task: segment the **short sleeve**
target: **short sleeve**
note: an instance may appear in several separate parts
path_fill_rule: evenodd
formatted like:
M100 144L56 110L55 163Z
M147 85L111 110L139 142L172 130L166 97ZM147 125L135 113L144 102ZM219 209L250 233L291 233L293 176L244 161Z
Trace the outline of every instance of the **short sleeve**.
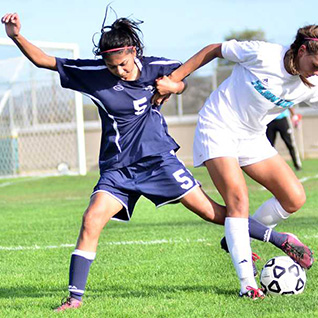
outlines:
M57 70L60 76L61 87L72 89L78 91L84 92L91 91L93 85L97 85L100 73L98 72L104 73L106 66L102 60L94 60L70 59L56 58L57 64Z
M71 88L69 84L70 84L70 76L69 71L70 69L65 67L66 63L72 60L70 60L61 58L56 58L57 64L57 69L60 76L60 78L61 86L65 88Z
M176 60L172 60L164 58L157 58L151 57L152 61L150 61L149 65L153 66L157 66L159 68L156 68L158 73L155 77L156 78L161 77L167 75L169 75L176 69L183 64L180 61Z
M164 74L162 75L169 75L176 69L182 65L183 64L179 61L173 60L166 60L167 64L165 66L164 64L163 71Z
M257 59L258 53L260 50L260 48L264 42L258 41L243 41L232 40L224 42L223 41L221 48L223 58L236 63L242 63L250 62L256 59Z

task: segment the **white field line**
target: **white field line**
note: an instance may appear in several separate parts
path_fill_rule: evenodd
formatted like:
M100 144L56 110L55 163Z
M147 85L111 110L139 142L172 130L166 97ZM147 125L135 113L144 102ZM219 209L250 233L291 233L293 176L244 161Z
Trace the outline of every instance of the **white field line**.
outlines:
M309 180L318 178L318 174L314 176L310 176L299 179L301 183L305 182Z
M31 176L17 177L13 177L8 181L1 183L0 184L0 188L18 184L28 182L37 181L45 178L52 177L57 177L63 175L63 174L57 172L55 173L49 173L37 176ZM76 176L79 174L71 171L69 173L64 175L72 176ZM0 181L2 179L5 179L0 177Z
M0 183L0 188L1 188L17 184L28 182L35 181L45 178L47 176L37 176L39 177L35 177L23 179L14 179L11 181Z
M318 238L318 234L314 234L316 235L303 235L302 238L309 239L317 239Z
M104 246L114 246L135 245L151 245L172 244L176 244L205 243L210 241L204 238L194 239L195 240L187 239L166 239L146 241L121 241L107 242L98 244ZM74 248L76 244L61 244L59 245L55 245L41 246L37 245L29 246L0 246L0 250L7 251L27 251L56 249L70 248ZM314 235L304 235L303 238L308 239L318 239L318 234Z
M40 246L36 245L30 246L14 246L10 247L0 246L0 250L11 251L30 250L55 249L73 247L75 247L75 244L63 244L59 245L55 245L57 246L52 245L48 246Z
M201 239L197 239L193 240L189 239L166 239L147 241L124 241L106 242L99 245L103 245L101 246L108 245L114 246L117 245L151 245L170 244L195 243L199 243L206 242L207 240L203 238ZM75 244L63 244L59 245L55 245L41 246L36 245L30 246L14 246L8 247L4 246L0 246L0 250L11 251L37 250L58 249L66 248L75 247Z

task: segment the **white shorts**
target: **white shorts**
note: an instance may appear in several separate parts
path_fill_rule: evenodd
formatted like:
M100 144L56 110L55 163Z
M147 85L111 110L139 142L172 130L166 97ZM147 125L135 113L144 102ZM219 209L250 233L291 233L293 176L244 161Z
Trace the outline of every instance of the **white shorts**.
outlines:
M276 150L270 143L266 136L266 134L251 136L251 138L239 138L238 134L227 128L222 128L218 127L212 123L198 121L194 137L193 156L194 166L196 167L203 166L205 161L219 157L233 157L237 159L241 167L256 163L274 156L278 153Z

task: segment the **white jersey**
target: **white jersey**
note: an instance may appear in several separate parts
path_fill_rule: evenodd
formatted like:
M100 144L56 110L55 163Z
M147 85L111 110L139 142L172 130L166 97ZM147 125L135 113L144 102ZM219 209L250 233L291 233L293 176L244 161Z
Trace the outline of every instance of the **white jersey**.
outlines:
M235 133L241 138L252 138L265 132L267 124L277 117L278 114L298 103L303 102L318 107L318 79L315 75L308 80L317 86L313 88L307 87L301 80L299 76L290 75L286 70L284 66L284 57L288 48L277 44L273 44L259 41L249 41L239 42L235 40L231 40L222 43L222 54L225 59L232 61L236 63L231 76L224 81L208 98L199 114L200 116L199 120L203 122L210 122L216 127L228 129Z

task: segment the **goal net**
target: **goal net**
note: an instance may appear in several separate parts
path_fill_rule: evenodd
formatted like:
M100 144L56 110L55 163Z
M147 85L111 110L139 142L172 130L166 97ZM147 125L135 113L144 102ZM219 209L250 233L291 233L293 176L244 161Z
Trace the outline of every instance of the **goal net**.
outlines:
M10 39L0 39L0 177L52 174L86 174L86 167L82 109L83 105L81 94L61 88L58 73L37 68L24 57ZM39 47L49 55L73 58L78 58L78 47L74 44L63 44L34 42Z

